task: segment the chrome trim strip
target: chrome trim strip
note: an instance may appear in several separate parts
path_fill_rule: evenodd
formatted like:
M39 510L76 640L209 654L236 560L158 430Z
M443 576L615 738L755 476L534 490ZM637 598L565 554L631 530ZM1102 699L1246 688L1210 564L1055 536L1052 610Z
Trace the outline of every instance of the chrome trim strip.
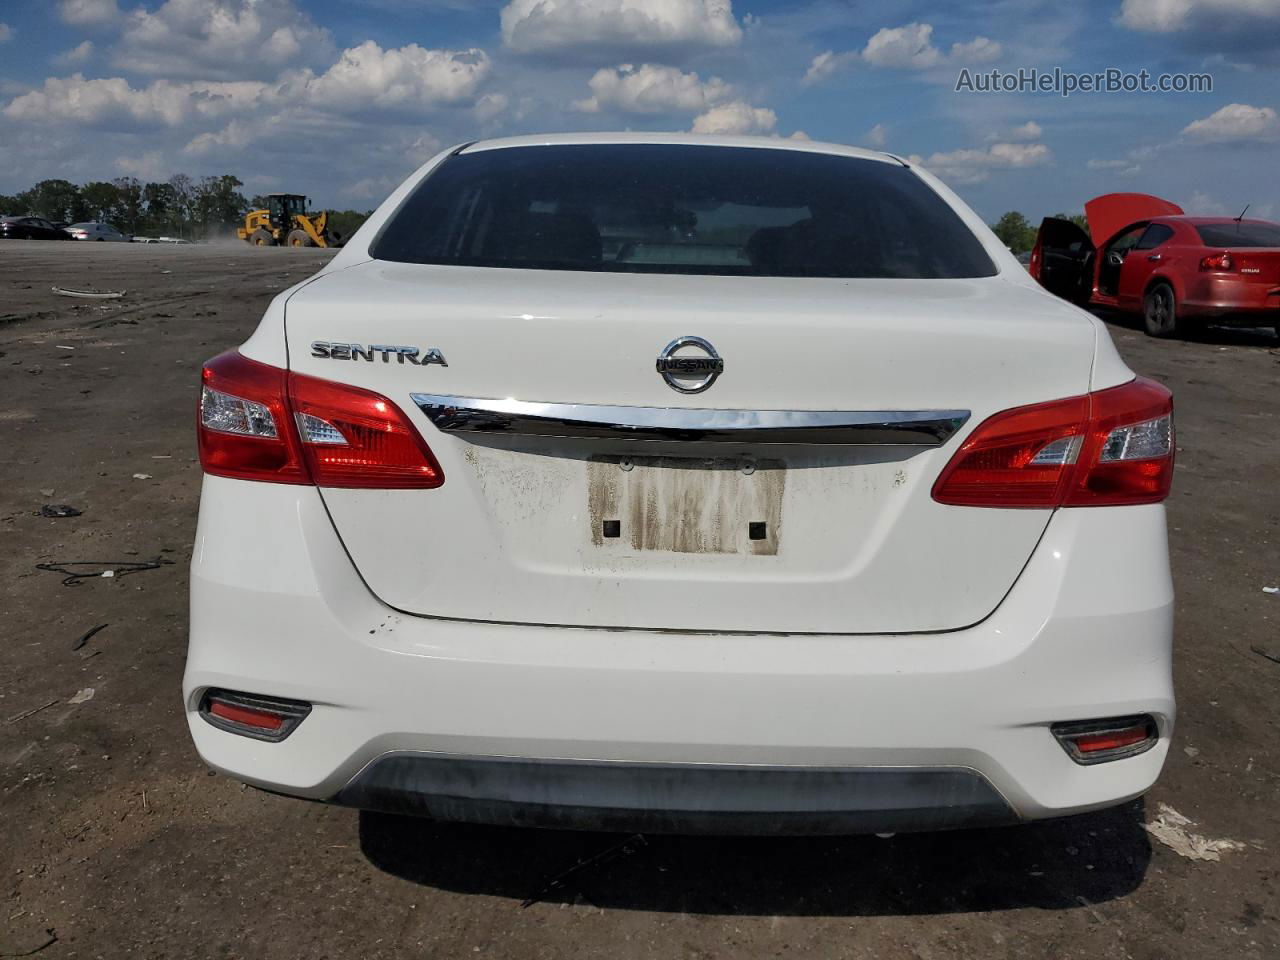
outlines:
M480 433L557 438L590 438L659 441L737 442L783 444L890 445L940 446L971 417L968 410L857 411L724 410L528 402L514 399L486 399L415 393L410 396L439 430L451 433Z

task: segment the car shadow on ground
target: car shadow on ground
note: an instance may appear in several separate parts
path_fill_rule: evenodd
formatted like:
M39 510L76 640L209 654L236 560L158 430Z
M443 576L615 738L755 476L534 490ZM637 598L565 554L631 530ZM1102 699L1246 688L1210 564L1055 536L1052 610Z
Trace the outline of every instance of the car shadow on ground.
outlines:
M1192 342L1226 346L1257 347L1275 349L1280 347L1280 334L1275 332L1275 328L1230 326L1196 323L1187 325L1187 329L1179 334L1177 339ZM1131 331L1143 332L1143 325L1141 317L1101 310L1092 311L1109 326Z
M582 903L603 908L723 915L862 916L934 914L1026 908L1079 909L1127 895L1142 882L1151 856L1141 800L1113 809L1075 817L1005 828L879 837L813 838L727 838L658 836L629 839L623 835L446 824L411 817L361 812L359 829L361 850L373 866L400 879L444 890L554 903Z

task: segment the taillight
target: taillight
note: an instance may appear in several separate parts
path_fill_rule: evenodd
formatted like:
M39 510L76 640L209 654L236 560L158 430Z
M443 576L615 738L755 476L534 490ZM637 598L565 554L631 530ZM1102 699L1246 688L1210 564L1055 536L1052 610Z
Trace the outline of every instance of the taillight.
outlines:
M1168 496L1172 480L1174 459L1174 437L1172 393L1159 382L1138 378L1128 384L1090 394L1091 418L1074 478L1063 506L1123 505L1161 502Z
M443 484L443 473L429 448L396 404L374 392L308 376L293 374L289 375L291 404L303 449L315 483L320 486L366 488L434 488Z
M443 473L429 448L401 410L388 398L364 389L292 373L247 358L232 350L205 363L199 413L199 446L203 470L213 475L272 482L355 488L433 488L443 484Z
M296 435L290 427L286 399L286 371L248 359L235 351L228 351L207 362L202 371L202 389L199 410L198 442L202 467L206 473L227 477L283 483L306 484L311 482L305 468Z
M1028 507L1090 506L1153 503L1166 499L1172 479L1173 453L1172 394L1160 384L1140 377L1122 386L1085 395L1012 409L993 415L976 428L941 473L933 489L934 500L957 506Z
M1234 268L1233 260L1229 252L1204 257L1200 262L1200 271L1230 271Z

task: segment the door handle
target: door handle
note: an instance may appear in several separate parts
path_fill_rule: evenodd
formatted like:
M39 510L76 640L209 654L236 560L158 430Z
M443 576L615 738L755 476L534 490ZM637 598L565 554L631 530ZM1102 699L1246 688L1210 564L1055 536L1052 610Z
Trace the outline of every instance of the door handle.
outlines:
M1154 254L1147 257L1148 261L1155 262L1162 260L1162 255L1158 254Z

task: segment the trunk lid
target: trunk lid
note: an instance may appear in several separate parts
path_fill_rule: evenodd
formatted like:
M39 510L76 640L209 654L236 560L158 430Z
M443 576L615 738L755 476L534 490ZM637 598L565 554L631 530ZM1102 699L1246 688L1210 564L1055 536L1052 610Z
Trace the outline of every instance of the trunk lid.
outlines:
M691 631L903 633L961 628L987 617L1007 593L1036 546L1051 511L949 507L933 502L930 487L966 433L997 410L1088 391L1095 332L1087 317L1030 288L1003 279L867 280L651 275L419 265L371 261L321 277L288 301L286 326L291 369L381 392L403 408L426 439L445 472L443 487L416 491L322 489L336 529L369 588L388 604L413 614L485 621ZM970 411L967 422L942 446L918 435L887 435L861 445L830 445L802 433L793 444L759 443L759 433L724 439L698 429L650 443L576 429L572 420L643 419L635 409L658 410L660 422L739 423L762 411ZM663 346L685 335L705 338L723 360L723 371L708 390L694 395L673 390L654 366ZM504 410L548 403L538 436L512 433L508 421L461 432L449 396ZM313 341L437 349L446 363L414 364L390 352L349 360L314 355ZM796 418L772 412L766 422L784 427ZM431 394L438 406L415 404L413 394Z
M1183 215L1183 209L1174 203L1155 196L1138 193L1113 193L1096 197L1085 203L1085 213L1092 241L1095 247L1100 249L1124 228L1139 221L1165 216Z
M1274 286L1280 283L1280 249L1245 247L1228 247L1237 272L1247 281Z

